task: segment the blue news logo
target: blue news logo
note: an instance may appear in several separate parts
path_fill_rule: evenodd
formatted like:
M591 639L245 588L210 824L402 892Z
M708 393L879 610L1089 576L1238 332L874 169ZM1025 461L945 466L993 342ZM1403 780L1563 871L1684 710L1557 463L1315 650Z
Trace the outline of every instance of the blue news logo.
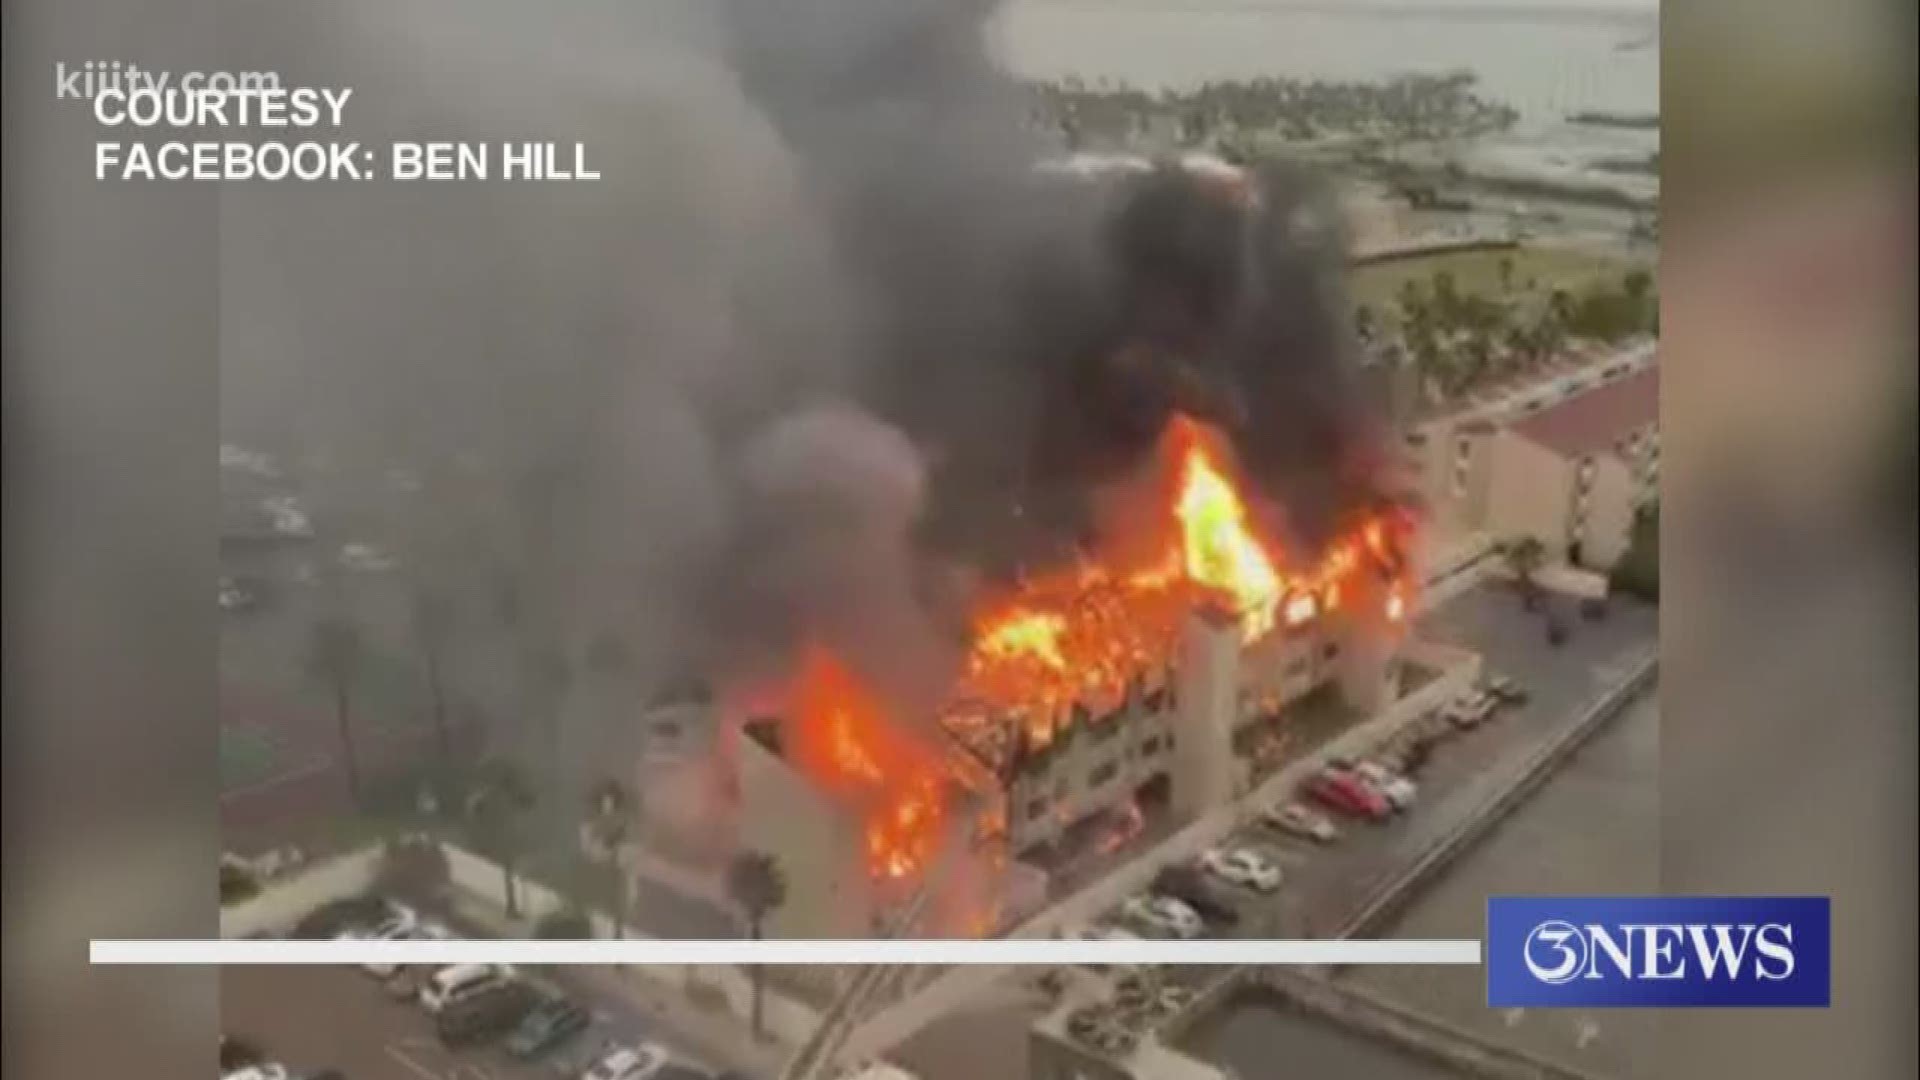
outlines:
M1830 1004L1830 900L1817 897L1533 897L1489 899L1486 950L1488 1002L1491 1007L1823 1007Z

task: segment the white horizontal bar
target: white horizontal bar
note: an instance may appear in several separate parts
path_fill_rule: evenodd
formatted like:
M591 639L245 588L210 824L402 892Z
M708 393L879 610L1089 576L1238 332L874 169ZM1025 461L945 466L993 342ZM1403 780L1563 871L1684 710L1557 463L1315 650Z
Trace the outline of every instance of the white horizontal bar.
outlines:
M95 940L90 943L89 962L104 965L414 964L499 963L518 965L770 965L961 964L1058 966L1082 964L1277 965L1446 964L1473 965L1480 963L1480 942L1473 940L1076 940L1000 939L711 940L674 939L580 940Z

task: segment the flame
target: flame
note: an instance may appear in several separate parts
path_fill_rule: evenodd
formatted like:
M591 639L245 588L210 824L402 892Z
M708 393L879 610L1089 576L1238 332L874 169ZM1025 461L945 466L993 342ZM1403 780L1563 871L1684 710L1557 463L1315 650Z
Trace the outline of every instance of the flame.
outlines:
M979 602L959 678L940 720L947 731L986 756L1001 761L1048 744L1080 710L1099 716L1137 693L1150 694L1167 685L1184 621L1198 603L1225 606L1237 617L1243 639L1251 643L1283 626L1292 631L1335 609L1398 624L1406 615L1400 533L1411 520L1386 513L1364 519L1307 566L1289 566L1279 557L1280 545L1261 533L1220 439L1195 422L1181 418L1167 430L1160 450L1169 480L1153 513L1140 515L1141 535L1128 538L1131 558L1112 552L1089 552L1080 563L1026 579ZM926 869L944 834L947 767L941 751L894 722L853 673L824 650L813 650L800 667L797 756L805 770L861 809L869 870L879 880L909 879ZM975 833L994 831L984 819Z
M1247 526L1244 504L1197 439L1193 439L1183 459L1183 476L1175 511L1181 525L1182 561L1188 580L1222 594L1241 618L1244 637L1252 642L1272 630L1274 608L1282 589L1281 579L1258 539Z
M863 811L865 852L871 874L882 879L901 879L927 866L942 838L945 805L942 795L945 770L940 752L889 719L883 706L846 665L824 648L813 647L803 655L795 696L794 759L835 797L850 801Z

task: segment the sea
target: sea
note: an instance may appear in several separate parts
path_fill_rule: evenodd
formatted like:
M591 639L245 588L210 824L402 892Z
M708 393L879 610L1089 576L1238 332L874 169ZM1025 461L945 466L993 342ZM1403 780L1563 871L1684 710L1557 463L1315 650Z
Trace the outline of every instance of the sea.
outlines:
M1641 191L1658 182L1649 177L1620 178L1597 168L1604 161L1644 157L1658 150L1658 128L1612 128L1571 122L1581 112L1642 117L1659 115L1659 8L1648 0L1006 0L988 31L991 46L1005 67L1021 77L1121 84L1151 89L1192 87L1207 81L1278 77L1379 82L1400 74L1472 71L1480 94L1516 108L1521 118L1511 132L1484 140L1467 152L1477 172L1588 180Z

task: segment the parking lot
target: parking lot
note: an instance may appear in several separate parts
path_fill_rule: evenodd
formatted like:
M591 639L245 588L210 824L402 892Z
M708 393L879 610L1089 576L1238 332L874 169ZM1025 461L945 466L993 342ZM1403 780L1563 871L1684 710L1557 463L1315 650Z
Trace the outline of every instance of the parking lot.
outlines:
M294 966L240 965L221 968L222 1013L224 1033L247 1040L298 1076L330 1067L355 1080L574 1080L609 1041L629 1046L644 1041L663 1042L636 1016L596 1006L592 1026L534 1063L515 1060L499 1044L452 1051L441 1043L428 1016L416 1002L394 999L378 979L353 966Z
M1221 883L1211 893L1237 910L1236 925L1209 927L1209 936L1322 937L1336 933L1372 895L1508 783L1511 768L1548 742L1585 706L1618 681L1655 640L1655 608L1618 598L1605 621L1574 621L1572 638L1557 649L1546 642L1540 615L1524 611L1510 592L1496 586L1465 592L1422 621L1424 635L1481 651L1488 669L1514 676L1530 691L1527 703L1503 708L1480 726L1444 736L1417 777L1418 797L1412 808L1377 825L1331 814L1342 835L1335 843L1323 845L1256 826L1243 830L1227 843L1252 849L1280 866L1285 883L1271 895Z
M1604 622L1569 618L1571 637L1557 648L1547 642L1541 613L1524 611L1512 592L1496 584L1469 590L1421 618L1419 632L1425 637L1479 651L1488 670L1516 677L1531 695L1525 704L1506 707L1479 727L1453 733L1437 746L1417 778L1419 790L1415 806L1379 825L1335 817L1341 835L1335 843L1322 845L1252 826L1228 842L1248 846L1275 862L1284 874L1281 886L1270 894L1216 882L1208 891L1237 912L1234 926L1209 925L1207 937L1326 937L1338 932L1369 899L1510 782L1514 770L1565 728L1578 712L1623 678L1657 640L1657 609L1623 597L1615 598ZM901 1060L930 1080L961 1080L965 1072L942 1066L938 1048L960 1044L1009 1047L1007 1070L1024 1070L1024 1032L1008 1030L1046 1006L1032 997L1024 1011L1018 1001L1001 1000L993 1009L962 1010L933 1024L902 1047ZM1218 969L1190 968L1166 972L1173 981L1195 986L1220 975Z

